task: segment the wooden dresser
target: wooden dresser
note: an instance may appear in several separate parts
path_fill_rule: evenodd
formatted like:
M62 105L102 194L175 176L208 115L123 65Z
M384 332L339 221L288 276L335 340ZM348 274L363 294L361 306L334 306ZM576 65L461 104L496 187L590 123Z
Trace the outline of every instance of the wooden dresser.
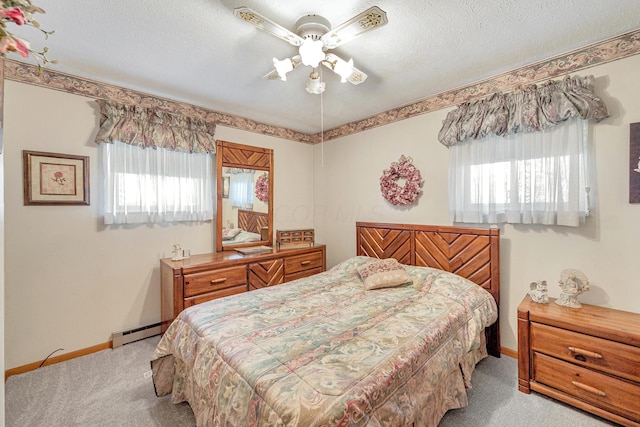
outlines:
M194 255L187 259L176 261L166 258L160 260L161 288L161 310L162 332L166 331L169 325L183 309L207 301L260 288L279 284L325 271L326 267L326 250L325 245L316 244L305 248L280 249L274 248L271 252L251 255L244 255L235 251L228 251L198 255Z
M537 304L527 295L518 308L518 372L519 390L525 393L535 391L620 424L628 426L640 426L640 314L630 313L602 307L584 304L581 308L567 308L554 303L554 299L548 304Z

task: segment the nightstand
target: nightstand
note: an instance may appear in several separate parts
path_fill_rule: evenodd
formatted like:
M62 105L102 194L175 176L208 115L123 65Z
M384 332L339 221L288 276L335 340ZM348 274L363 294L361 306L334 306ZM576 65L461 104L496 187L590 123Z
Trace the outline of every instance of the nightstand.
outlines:
M527 295L518 307L518 386L520 391L529 394L532 390L594 414L626 426L640 426L640 314L585 304L580 308L570 308L555 304L552 298L548 304L535 303Z

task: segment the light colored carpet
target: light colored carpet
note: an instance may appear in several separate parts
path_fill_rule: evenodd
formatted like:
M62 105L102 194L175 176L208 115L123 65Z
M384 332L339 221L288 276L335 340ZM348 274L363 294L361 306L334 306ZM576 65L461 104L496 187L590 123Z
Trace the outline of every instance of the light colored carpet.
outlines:
M161 398L155 396L151 378L145 377L150 368L149 360L160 337L154 337L112 350L106 350L62 363L44 367L34 371L10 377L5 384L5 414L7 427L128 426L143 427L150 426L195 426L194 417L188 404L171 404L169 396ZM517 360L504 356L498 359L490 357L480 362L472 378L473 389L469 390L469 406L446 414L439 426L537 426L554 427L558 426L591 427L613 425L595 417L536 394L527 395L517 391Z
M111 350L105 350L58 364L51 365L23 374L10 377L5 384L5 422L7 427L108 426L195 426L194 417L188 404L175 405L170 402L170 396L156 398L151 378L145 378L145 373L150 370L150 359L160 337L153 337Z

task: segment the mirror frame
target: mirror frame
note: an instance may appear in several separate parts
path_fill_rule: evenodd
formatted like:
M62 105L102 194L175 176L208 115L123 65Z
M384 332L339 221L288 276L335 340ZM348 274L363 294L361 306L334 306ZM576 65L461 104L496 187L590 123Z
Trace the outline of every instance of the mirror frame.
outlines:
M216 157L216 173L217 201L216 224L216 252L235 250L234 248L264 245L270 246L273 239L273 162L273 150L265 148L257 147L225 141L219 140L215 142L217 146ZM248 243L229 245L223 245L222 238L223 219L222 214L223 210L222 205L223 182L222 175L224 167L241 168L251 169L263 171L267 171L269 175L268 192L269 196L268 205L268 240L262 240Z

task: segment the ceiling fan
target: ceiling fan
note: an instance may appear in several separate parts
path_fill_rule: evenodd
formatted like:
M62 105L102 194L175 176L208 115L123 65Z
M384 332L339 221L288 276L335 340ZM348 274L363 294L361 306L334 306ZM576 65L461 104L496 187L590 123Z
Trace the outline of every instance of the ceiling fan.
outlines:
M235 16L299 48L297 55L281 60L273 57L274 69L263 78L286 80L286 74L302 64L313 68L306 85L307 92L315 94L323 93L326 84L320 80L320 76L316 69L321 64L340 75L342 82L349 82L355 85L362 83L368 77L365 73L353 66L353 60L346 61L334 54L326 52L352 40L367 32L385 25L388 21L385 12L377 6L373 6L338 26L332 29L329 21L322 16L311 14L301 17L295 24L295 33L287 29L248 7L241 7L234 10Z

